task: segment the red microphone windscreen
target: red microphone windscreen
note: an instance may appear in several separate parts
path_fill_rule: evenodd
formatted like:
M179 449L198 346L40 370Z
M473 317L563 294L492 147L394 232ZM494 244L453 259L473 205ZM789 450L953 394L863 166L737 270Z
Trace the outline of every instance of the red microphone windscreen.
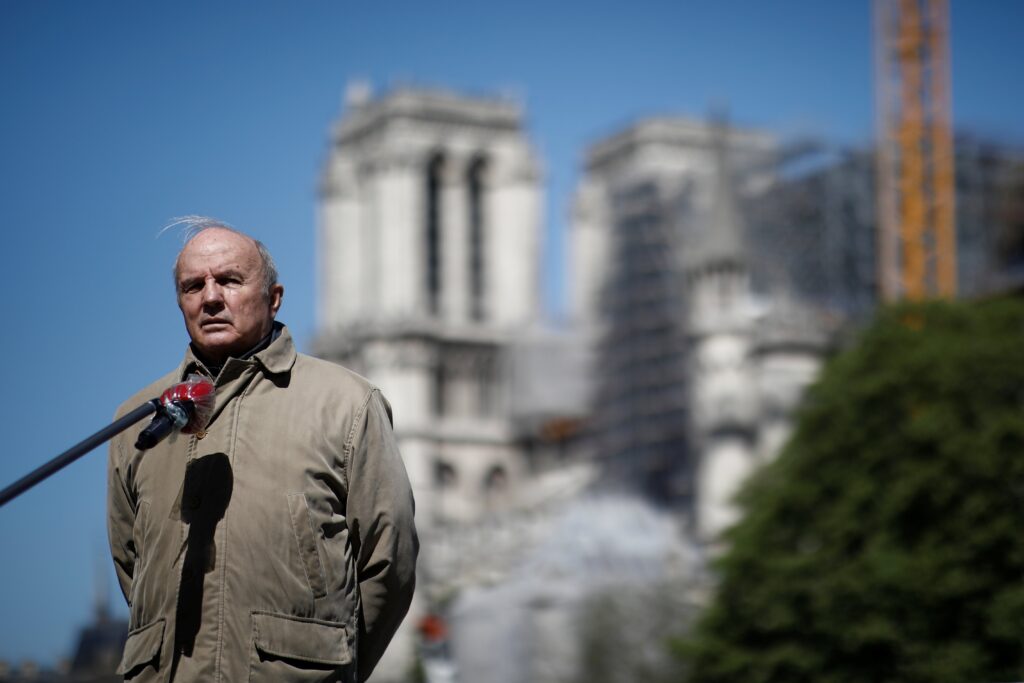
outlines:
M189 422L180 430L186 434L196 433L203 430L208 424L214 410L215 389L214 385L207 377L197 374L190 374L185 381L174 385L165 390L159 400L165 405L171 402L191 402L194 407Z

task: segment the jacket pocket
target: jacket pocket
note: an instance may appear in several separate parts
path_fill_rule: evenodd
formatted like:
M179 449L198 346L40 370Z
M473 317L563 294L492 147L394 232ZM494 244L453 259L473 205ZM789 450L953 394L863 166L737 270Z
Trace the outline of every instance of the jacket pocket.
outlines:
M355 671L352 665L353 633L345 624L254 610L251 614L254 647L250 663L249 681L258 683L265 681L351 681Z
M326 580L316 541L313 522L309 509L307 499L303 493L288 494L288 503L293 532L298 544L299 554L308 583L314 598L320 598L326 595Z
M159 669L159 656L162 645L165 627L165 621L162 617L146 625L130 631L127 637L122 658L116 670L117 674L124 675L126 679L130 679L140 672L143 667L152 664L155 669Z

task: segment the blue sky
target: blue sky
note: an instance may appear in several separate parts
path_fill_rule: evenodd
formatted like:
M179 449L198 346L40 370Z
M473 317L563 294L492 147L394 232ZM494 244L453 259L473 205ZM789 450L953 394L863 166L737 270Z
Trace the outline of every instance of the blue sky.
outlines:
M547 198L546 305L554 315L562 310L563 231L585 145L642 115L703 113L726 104L734 121L790 135L813 133L841 143L865 143L872 134L870 15L867 1L574 2L283 2L154 3L9 0L0 4L0 196L4 245L0 257L8 291L2 348L7 386L0 412L8 446L0 460L0 485L5 485L107 423L120 401L178 363L187 340L172 297L170 269L179 241L155 235L172 217L192 213L215 215L264 239L278 261L286 291L282 315L304 347L315 331L315 188L331 122L339 115L346 80L367 77L379 89L400 84L436 86L477 93L514 92L525 100L528 130L544 161ZM104 527L105 452L97 451L0 510L0 659L52 661L71 654L75 630L89 619L98 577L113 590ZM1024 142L1024 102L1020 80L1024 3L953 1L953 112L959 126L1018 143ZM119 594L110 601L123 612Z

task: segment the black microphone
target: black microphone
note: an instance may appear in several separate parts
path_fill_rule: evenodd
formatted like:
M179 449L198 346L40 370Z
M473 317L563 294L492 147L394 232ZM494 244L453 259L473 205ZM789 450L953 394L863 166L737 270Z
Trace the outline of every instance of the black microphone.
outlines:
M157 413L146 428L141 431L134 446L139 450L148 450L156 445L177 428L184 433L198 433L207 426L214 407L214 385L208 378L198 375L190 375L186 380L165 390L159 399L152 399L157 407Z
M165 405L159 404L157 413L146 428L141 431L135 444L136 450L148 450L156 445L165 438L176 428L180 428L188 424L195 411L194 406L191 401L172 401Z

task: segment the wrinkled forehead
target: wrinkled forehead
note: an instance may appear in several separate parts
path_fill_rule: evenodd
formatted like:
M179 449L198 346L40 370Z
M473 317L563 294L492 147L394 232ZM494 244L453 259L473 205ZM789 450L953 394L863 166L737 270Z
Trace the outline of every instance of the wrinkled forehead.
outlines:
M178 277L184 277L202 272L221 270L236 270L247 272L260 268L260 256L255 243L251 238L229 230L212 228L199 233L187 243L178 255L175 268Z

